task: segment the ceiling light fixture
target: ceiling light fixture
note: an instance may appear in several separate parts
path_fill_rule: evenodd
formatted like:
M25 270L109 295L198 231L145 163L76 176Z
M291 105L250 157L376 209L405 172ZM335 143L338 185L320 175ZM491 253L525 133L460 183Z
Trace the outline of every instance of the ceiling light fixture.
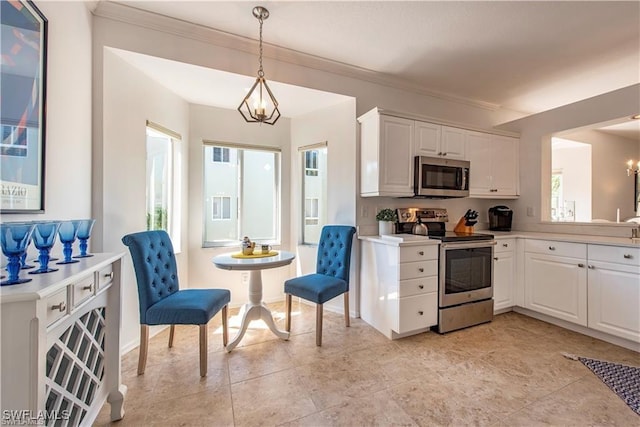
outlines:
M257 18L260 24L259 41L259 65L258 76L254 84L246 95L238 108L238 110L245 120L250 123L265 123L270 125L274 125L281 115L278 108L278 103L268 86L264 76L262 61L263 48L262 45L262 31L263 21L269 17L269 12L265 7L257 6L252 9L253 16Z

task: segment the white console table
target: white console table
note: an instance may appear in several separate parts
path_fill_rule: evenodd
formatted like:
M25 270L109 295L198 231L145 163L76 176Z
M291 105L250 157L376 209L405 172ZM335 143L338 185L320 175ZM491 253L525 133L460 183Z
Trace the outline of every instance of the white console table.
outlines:
M28 283L0 287L1 351L1 376L0 405L4 424L39 424L68 426L91 425L107 399L111 406L111 420L123 418L126 387L121 384L120 345L120 283L122 254L101 253L89 258L82 258L78 263L62 265L50 264L57 272L33 275L22 270L21 274L33 279Z

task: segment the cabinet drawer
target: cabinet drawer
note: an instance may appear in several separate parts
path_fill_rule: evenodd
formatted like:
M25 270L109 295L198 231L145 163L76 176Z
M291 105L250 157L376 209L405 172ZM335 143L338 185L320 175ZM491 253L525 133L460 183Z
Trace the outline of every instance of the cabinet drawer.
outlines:
M72 285L73 301L73 306L74 308L86 300L94 294L95 290L95 285L94 276L92 273L91 275L79 280Z
M640 266L640 248L619 247L599 245L588 245L588 255L589 261L601 261L621 264L635 266Z
M536 240L527 239L525 243L525 251L551 255L564 256L569 257L586 259L587 255L587 245L580 243L572 243L556 241Z
M438 260L438 245L431 245L427 246L416 246L400 247L400 262L412 262L426 260Z
M418 295L431 292L437 292L438 288L438 276L430 276L422 278L405 280L400 282L399 287L399 297L401 298L409 296Z
M427 261L413 262L400 264L400 275L399 279L402 280L436 275L437 277L438 271L438 260L429 260Z
M102 289L105 286L112 282L114 273L113 272L113 267L114 266L110 265L106 267L97 272L98 276L97 282L98 284L98 289Z
M497 241L494 251L496 253L510 252L516 249L516 243L515 239L501 239Z
M399 328L398 333L403 333L418 329L430 327L437 324L437 292L427 294L407 297L399 299Z
M50 296L45 299L46 313L46 322L47 326L51 325L57 320L61 318L68 313L68 302L67 287L61 290Z

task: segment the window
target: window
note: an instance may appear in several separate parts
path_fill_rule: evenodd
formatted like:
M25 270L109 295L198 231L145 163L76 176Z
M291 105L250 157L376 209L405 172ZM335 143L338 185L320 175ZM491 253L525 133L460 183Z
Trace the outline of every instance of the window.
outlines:
M166 230L171 237L174 247L179 249L179 222L177 218L180 209L174 206L174 187L177 187L175 170L178 170L176 145L180 140L180 135L147 121L146 136L146 230Z
M224 163L229 163L230 161L230 152L229 148L223 147L213 147L213 153L212 160L213 162Z
M212 220L227 220L231 219L231 197L216 197L215 195L212 199Z
M327 212L327 144L322 143L310 146L300 148L301 156L301 161L303 166L302 177L303 185L301 198L304 202L302 215L303 219L302 224L302 244L318 244L322 226L326 224Z
M563 176L561 170L553 171L551 181L551 210L552 220L556 221L560 220L563 213Z
M278 243L280 239L280 151L276 149L227 144L223 145L205 141L203 146L204 172L203 196L205 209L203 247L238 245L243 236L247 236L253 241L269 243Z
M319 203L319 199L315 198L307 198L305 201L305 210L304 215L305 221L305 225L318 225L319 221L318 209Z
M318 154L319 154L318 150L310 150L304 152L305 160L305 176L318 176Z

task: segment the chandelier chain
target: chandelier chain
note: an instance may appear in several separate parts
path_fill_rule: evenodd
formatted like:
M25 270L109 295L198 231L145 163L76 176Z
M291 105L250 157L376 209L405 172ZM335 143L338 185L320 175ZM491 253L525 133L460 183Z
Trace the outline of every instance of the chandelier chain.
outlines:
M262 36L263 20L262 16L261 15L258 19L260 24L259 31L259 68L258 73L259 77L263 77L264 75L262 60L263 54Z

